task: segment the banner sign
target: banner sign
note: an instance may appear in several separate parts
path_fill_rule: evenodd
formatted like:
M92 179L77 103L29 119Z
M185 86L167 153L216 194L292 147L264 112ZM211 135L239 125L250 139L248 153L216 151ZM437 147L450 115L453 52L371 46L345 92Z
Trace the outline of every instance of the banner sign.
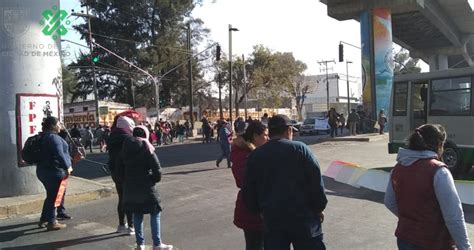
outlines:
M27 138L35 135L41 132L43 119L50 116L56 117L60 119L59 97L57 95L45 94L17 94L16 97L17 104L16 105L16 117L17 139L17 149L18 163L19 167L26 166L26 164L21 158L21 151L25 142L26 142Z

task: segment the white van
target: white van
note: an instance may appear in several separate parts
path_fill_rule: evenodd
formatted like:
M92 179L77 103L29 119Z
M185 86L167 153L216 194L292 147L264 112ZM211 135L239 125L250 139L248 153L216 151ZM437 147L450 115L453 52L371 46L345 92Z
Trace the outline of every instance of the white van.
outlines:
M331 133L330 132L330 127L328 122L328 118L323 116L324 117L318 117L306 118L301 126L299 131L299 135L303 135L310 134L310 135L315 134L317 135L321 133L319 132L324 132L327 134Z

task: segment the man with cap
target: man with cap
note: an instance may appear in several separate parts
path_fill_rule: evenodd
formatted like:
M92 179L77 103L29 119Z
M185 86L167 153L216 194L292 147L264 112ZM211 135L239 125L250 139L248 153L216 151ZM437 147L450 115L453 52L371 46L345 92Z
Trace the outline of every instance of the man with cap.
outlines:
M321 225L324 218L323 211L327 204L319 163L309 147L301 142L292 141L293 133L296 129L292 127L290 119L284 115L276 115L269 119L268 125L270 141L252 152L247 162L246 176L242 191L245 204L250 211L261 214L264 221L264 241L265 249L289 249L291 243L295 250L304 249L325 249Z

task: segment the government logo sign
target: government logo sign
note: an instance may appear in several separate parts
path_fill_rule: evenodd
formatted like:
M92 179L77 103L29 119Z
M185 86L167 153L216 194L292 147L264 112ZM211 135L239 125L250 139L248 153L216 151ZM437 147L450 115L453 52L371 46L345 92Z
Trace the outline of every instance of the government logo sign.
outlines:
M63 24L70 25L70 20L68 20L68 13L64 10L58 9L58 6L54 5L51 9L47 9L42 12L43 19L39 23L44 26L42 33L47 36L52 36L52 38L56 40L60 36L67 34L68 30Z
M11 37L14 37L19 36L24 34L28 31L29 27L28 23L25 21L27 17L27 10L23 9L15 8L3 8L2 11L2 18L3 22L2 29L4 33Z

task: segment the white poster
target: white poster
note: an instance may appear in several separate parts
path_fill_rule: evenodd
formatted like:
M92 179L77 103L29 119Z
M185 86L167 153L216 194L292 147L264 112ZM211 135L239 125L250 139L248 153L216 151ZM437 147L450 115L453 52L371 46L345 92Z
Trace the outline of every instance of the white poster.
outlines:
M20 166L23 166L21 158L21 151L25 142L28 138L41 132L42 127L41 123L45 117L52 116L59 118L60 111L59 104L59 98L57 95L43 94L17 94L16 114L17 122L17 147L18 161Z

